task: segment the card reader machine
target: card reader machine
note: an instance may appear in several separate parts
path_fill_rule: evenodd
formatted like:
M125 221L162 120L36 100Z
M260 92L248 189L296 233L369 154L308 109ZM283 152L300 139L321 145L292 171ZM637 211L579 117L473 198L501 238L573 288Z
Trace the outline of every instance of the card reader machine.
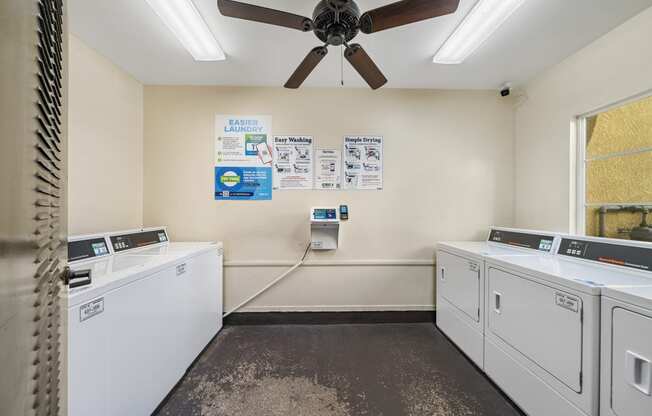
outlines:
M344 221L349 219L349 210L347 205L340 205L340 218L343 222Z
M338 248L339 230L340 220L338 208L332 207L316 207L311 209L311 248L314 250L334 250Z

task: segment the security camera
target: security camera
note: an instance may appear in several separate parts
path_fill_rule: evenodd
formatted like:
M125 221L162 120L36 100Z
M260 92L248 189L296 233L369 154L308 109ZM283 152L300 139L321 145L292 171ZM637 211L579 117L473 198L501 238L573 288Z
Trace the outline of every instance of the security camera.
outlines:
M501 86L500 93L501 97L506 97L510 95L511 93L511 87L512 87L511 83L506 83Z

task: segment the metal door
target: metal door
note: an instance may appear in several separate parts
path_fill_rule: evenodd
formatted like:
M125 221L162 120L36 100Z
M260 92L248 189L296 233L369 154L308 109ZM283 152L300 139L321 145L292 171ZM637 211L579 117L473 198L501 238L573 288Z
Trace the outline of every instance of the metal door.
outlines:
M620 308L614 308L612 317L612 340L611 399L613 412L621 416L648 416L652 411L652 318Z
M523 276L516 275L494 268L488 268L488 330L578 394L582 391L581 381L582 361L583 306L582 299L577 295L530 280Z
M62 0L2 0L0 6L0 180L0 415L56 415L60 409L59 391L61 348L61 307L59 303L60 276L65 266L67 233L65 200L66 132L66 43L64 5Z
M444 298L460 311L466 315L468 319L475 323L479 323L480 319L480 299L481 293L480 280L481 266L479 262L449 254L439 250L437 259L437 263L439 270L438 276L437 289L442 297Z

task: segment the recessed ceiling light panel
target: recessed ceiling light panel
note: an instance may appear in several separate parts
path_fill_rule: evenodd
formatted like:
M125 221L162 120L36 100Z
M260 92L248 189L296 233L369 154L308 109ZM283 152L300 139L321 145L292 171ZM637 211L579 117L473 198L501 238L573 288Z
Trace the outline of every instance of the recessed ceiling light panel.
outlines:
M434 63L443 64L459 64L463 62L479 48L526 0L479 0L473 8L436 54L433 60Z
M213 34L195 6L192 0L146 0L150 6L163 21L193 57L197 61L219 61L227 59L224 52Z

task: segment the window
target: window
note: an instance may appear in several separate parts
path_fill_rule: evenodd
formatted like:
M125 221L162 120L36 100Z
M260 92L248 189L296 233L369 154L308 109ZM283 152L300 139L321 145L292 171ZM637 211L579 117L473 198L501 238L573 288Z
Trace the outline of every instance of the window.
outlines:
M579 178L578 183L578 232L586 235L652 241L652 235L652 163L652 96L601 112L579 118L580 132L579 136L578 163Z

